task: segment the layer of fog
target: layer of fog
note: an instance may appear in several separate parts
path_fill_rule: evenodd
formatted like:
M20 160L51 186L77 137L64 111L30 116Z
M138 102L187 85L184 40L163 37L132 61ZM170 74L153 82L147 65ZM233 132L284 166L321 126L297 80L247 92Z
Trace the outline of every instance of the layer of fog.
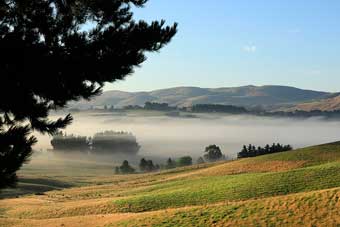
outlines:
M240 150L243 144L251 144L263 146L268 143L278 142L284 144L290 144L296 148L325 143L340 140L340 122L334 121L328 121L314 118L302 119L265 118L250 116L234 116L202 115L198 118L179 118L163 116L143 116L136 114L124 115L114 114L91 114L79 113L74 115L74 122L65 130L69 134L74 134L84 136L92 136L97 132L108 130L123 131L133 132L142 148L139 152L139 157L144 156L150 158L164 158L190 155L196 158L203 155L205 147L210 144L215 144L219 145L226 156L233 158ZM38 150L46 150L51 149L49 136L38 135L39 143L34 147Z

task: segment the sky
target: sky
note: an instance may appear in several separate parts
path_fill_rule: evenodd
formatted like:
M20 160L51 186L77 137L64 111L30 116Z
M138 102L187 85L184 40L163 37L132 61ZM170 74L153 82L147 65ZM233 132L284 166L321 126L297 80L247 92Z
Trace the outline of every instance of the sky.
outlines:
M169 26L174 22L179 22L178 32L172 42L158 53L147 53L148 60L130 76L124 80L105 86L105 90L146 91L179 86L195 86L208 88L253 85L285 85L308 89L340 92L340 1L336 0L211 0L207 1L199 0L149 0L144 8L134 10L136 19L142 19L149 22L155 20L165 19Z

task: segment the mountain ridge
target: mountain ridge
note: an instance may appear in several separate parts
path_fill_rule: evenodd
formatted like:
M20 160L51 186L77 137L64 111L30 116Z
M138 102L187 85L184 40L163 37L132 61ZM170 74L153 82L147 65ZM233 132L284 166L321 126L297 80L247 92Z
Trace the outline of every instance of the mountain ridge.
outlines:
M335 96L336 93L317 91L281 85L266 85L262 86L246 85L247 86L233 87L205 88L191 86L171 87L173 88L160 89L149 91L131 92L116 90L105 91L102 95L97 97L91 101L82 101L70 103L70 106L74 108L89 108L92 106L97 106L112 105L116 107L121 107L131 105L138 105L143 106L145 102L152 102L167 103L172 106L189 106L197 104L215 104L232 105L248 107L253 107L260 106L266 109L281 107L292 107L295 105L307 102L318 101Z

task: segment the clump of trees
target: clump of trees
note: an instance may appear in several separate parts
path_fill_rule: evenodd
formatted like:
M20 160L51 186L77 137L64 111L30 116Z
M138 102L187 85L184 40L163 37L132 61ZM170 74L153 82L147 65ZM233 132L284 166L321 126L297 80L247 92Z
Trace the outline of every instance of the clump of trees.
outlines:
M121 109L126 110L141 110L144 108L138 105L127 105L129 106L125 106Z
M142 172L152 172L157 171L161 169L173 169L179 167L183 167L193 165L193 158L190 156L183 156L176 159L168 158L165 164L166 165L162 165L154 164L152 160L148 160L144 158L141 159L139 163L139 170ZM203 159L203 157L199 157L196 163L199 164L205 163L206 161L210 162L214 162L219 160L223 160L225 157L222 153L220 148L216 145L211 145L207 147L206 147L205 151L206 153ZM116 167L116 173L122 173L122 172L119 168L121 167ZM124 167L128 164L124 162Z
M140 172L145 173L153 172L158 171L162 169L173 169L179 167L189 166L193 164L192 157L190 156L184 156L175 160L171 158L168 158L165 165L162 165L154 164L152 160L148 160L144 158L141 159L139 163L139 168ZM118 174L131 174L137 172L134 168L130 166L127 160L126 160L121 164L123 165L115 167L115 173Z
M118 174L130 174L135 173L135 169L128 164L130 163L126 160L124 160L121 166L115 168L115 173Z
M199 104L191 106L191 110L193 112L204 113L208 113L215 112L220 113L239 114L244 114L248 113L248 110L246 108L242 107L235 106L231 105L211 104Z
M106 131L104 132L96 133L93 138L89 138L80 136L71 135L67 135L60 132L54 135L52 141L51 139L51 144L54 150L59 151L90 151L96 154L124 154L135 155L139 151L140 147L135 136L132 133L124 132Z
M142 172L151 172L156 171L160 169L160 166L158 164L154 165L152 160L147 160L144 158L143 157L140 161L139 167Z
M139 150L140 146L137 142L136 138L132 133L122 132L108 131L104 131L106 132L96 133L92 139L92 152L95 153L118 153L135 155Z
M54 150L67 151L80 151L84 152L89 150L90 141L87 137L83 136L76 136L72 134L70 135L66 135L68 134L61 132L59 132L54 135L52 141L51 139L51 144Z
M164 167L166 169L173 169L177 167L181 167L188 166L193 164L193 160L191 156L184 156L177 159L168 158Z
M203 157L199 157L196 162L196 164L202 164L206 162L214 162L225 159L225 155L222 152L219 146L215 145L210 145L205 148L205 153ZM166 163L165 168L166 169L170 169L174 168L179 167L189 166L193 164L193 160L191 156L184 156L174 160L170 158L169 157Z
M248 146L244 145L241 151L237 155L238 158L242 158L259 156L262 155L275 153L288 151L293 150L293 147L290 145L282 145L279 143L274 143L270 146L268 143L265 147L259 147L261 146L255 147L254 145L250 144Z
M178 167L182 167L189 166L193 165L193 160L191 156L183 156L176 159L168 158L164 166L162 163L162 165L154 164L152 160L147 160L149 159L142 158L139 163L139 168L140 172L145 173L153 172L158 171L162 169L173 169ZM129 174L137 172L134 168L129 165L128 161L125 160L120 167L115 167L115 173L118 174ZM199 157L196 163L201 164L205 163L205 159L203 157ZM224 157L223 154L222 157ZM212 159L215 160L217 159Z
M172 107L167 103L148 102L146 102L144 106L144 109L149 110L166 111L172 110L176 110L176 107Z
M125 110L147 110L164 111L168 111L177 110L177 107L168 106L170 105L167 103L148 102L145 102L144 106L135 105L131 105L125 106L122 108Z
M215 145L210 145L206 147L205 150L204 158L209 162L215 162L224 159L224 155L223 155L219 146Z

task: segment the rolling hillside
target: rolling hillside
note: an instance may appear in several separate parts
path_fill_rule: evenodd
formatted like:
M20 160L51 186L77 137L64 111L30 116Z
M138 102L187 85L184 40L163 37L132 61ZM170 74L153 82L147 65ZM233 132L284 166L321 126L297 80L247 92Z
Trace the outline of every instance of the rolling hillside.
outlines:
M190 106L194 104L218 104L233 105L250 107L260 105L267 108L272 107L283 106L318 100L328 97L331 93L307 90L284 86L245 86L241 87L230 87L211 89L213 88L181 87L158 90L147 92L137 92L107 91L97 98L90 102L81 101L70 105L71 107L80 108L89 108L93 106L113 105L119 107L130 105L144 105L144 103L148 101L157 102L164 102L174 106Z
M333 97L327 98L311 102L301 103L287 109L285 110L292 111L297 110L310 111L314 110L329 111L340 110L340 95L336 95Z
M141 174L120 176L106 173L89 174L85 184L81 187L74 187L16 198L0 200L0 226L152 226L296 226L340 226L340 142L293 150L292 151L233 161L199 165L151 174ZM72 183L78 176L74 170L72 176L58 175L53 176L53 180L61 180L65 183ZM22 173L23 178L27 175L39 182L45 174L30 170Z

